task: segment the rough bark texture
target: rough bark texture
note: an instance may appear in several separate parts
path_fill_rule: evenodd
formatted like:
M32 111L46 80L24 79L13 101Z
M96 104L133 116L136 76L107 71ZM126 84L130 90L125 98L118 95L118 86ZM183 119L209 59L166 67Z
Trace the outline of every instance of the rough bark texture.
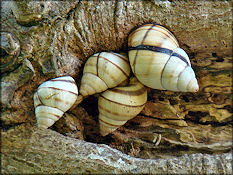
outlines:
M1 36L1 64L1 122L2 140L1 144L2 158L2 173L144 173L167 173L200 174L204 173L225 174L232 174L232 157L230 152L232 147L232 21L231 2L224 1L106 1L2 1L1 21L2 25ZM148 89L148 101L145 108L139 115L111 134L105 137L99 136L97 98L93 96L88 97L78 106L69 111L47 131L37 130L35 126L36 121L34 113L33 100L33 94L41 83L52 78L69 74L74 78L79 86L84 64L88 57L95 53L104 51L127 52L127 36L134 27L147 22L156 22L166 27L173 32L183 49L188 53L199 83L200 91L196 93L186 93L154 90Z
M184 155L180 157L176 157L163 159L144 159L134 158L124 154L103 144L94 144L64 136L51 130L43 131L36 128L28 124L23 124L20 126L16 126L14 129L10 129L7 133L3 133L3 142L5 143L2 148L3 153L2 158L2 173L68 173L72 174L89 173L138 173L161 174L173 174L177 173L182 174L230 174L232 170L231 165L232 156L231 153L226 153L219 155L198 154Z

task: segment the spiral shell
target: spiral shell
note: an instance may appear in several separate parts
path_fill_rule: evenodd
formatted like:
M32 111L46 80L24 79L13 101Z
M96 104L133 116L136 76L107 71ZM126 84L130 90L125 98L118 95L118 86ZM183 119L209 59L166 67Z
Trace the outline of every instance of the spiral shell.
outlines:
M34 95L34 101L35 113L37 120L38 127L42 129L45 129L53 125L56 121L60 119L64 113L65 112L70 109L75 102L77 98L78 94L78 89L76 85L75 81L72 77L68 76L62 76L64 77L60 77L52 79L41 84L38 88Z
M135 29L129 36L128 41L129 52L128 52L130 64L133 72L140 82L149 87L155 89L188 92L197 92L199 89L198 83L195 74L193 70L188 56L184 50L180 48L178 42L173 34L163 26L156 24L145 24Z
M117 53L109 52L102 52L100 53L94 54L93 56L89 57L89 58L85 64L83 74L83 76L81 80L80 93L84 96L93 95L93 94L102 92L109 88L112 88L117 86L124 82L128 79L130 72L130 67L127 56L122 55Z
M147 102L147 90L144 85L139 82L136 77L132 77L130 81L129 85L124 87L116 87L112 89L108 89L108 90L100 94L99 98L98 98L99 120L100 135L105 136L117 129L119 127L125 124L126 122L134 117L139 114L144 107L146 102Z

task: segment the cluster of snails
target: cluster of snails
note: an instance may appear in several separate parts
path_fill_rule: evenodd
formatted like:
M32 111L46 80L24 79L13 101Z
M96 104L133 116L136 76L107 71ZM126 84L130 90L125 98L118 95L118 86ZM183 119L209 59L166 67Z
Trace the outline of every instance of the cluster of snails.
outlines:
M97 53L90 57L85 64L79 92L82 95L78 95L78 89L73 78L69 76L59 77L45 82L39 86L37 91L34 95L34 100L35 112L39 128L47 128L51 126L68 110L75 104L76 105L81 102L83 98L96 93L100 93L98 98L99 120L100 135L105 136L112 132L140 113L147 101L147 90L145 86L155 89L188 92L197 92L199 88L197 81L188 56L184 50L180 48L178 42L172 33L164 27L158 24L145 24L134 29L130 34L128 38L128 54L129 60L126 55L110 52L105 52ZM131 69L135 76L129 79Z

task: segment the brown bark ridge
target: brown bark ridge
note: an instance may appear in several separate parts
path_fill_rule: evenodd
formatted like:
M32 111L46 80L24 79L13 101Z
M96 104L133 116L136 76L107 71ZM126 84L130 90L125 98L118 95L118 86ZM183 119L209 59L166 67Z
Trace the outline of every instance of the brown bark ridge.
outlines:
M231 174L232 170L231 163L232 157L231 153L218 154L214 155L202 154L201 153L188 155L186 154L180 157L175 157L164 159L143 159L131 157L123 153L104 144L96 144L68 137L51 130L40 130L35 127L28 124L22 124L21 126L17 126L7 131L2 133L2 173L67 173L71 174L90 173L99 173L103 174L108 173L134 173L157 174L172 174L176 173L181 174ZM14 136L9 139L8 135Z
M146 173L162 173L198 174L213 173L230 174L232 170L232 158L231 154L232 144L232 17L232 2L228 1L129 1L125 0L107 1L2 1L1 22L1 38L6 37L1 42L1 60L7 67L1 67L1 122L2 140L1 145L2 159L2 173ZM100 137L98 127L98 112L96 95L87 98L79 105L69 111L49 129L44 131L37 130L35 126L36 121L33 104L33 95L39 85L49 79L68 74L74 78L79 86L83 68L87 58L95 53L104 51L127 52L127 38L130 32L135 27L146 22L152 22L160 24L168 28L177 38L181 48L188 53L200 87L199 93L188 93L164 91L148 89L148 102L141 113L111 134L105 137Z

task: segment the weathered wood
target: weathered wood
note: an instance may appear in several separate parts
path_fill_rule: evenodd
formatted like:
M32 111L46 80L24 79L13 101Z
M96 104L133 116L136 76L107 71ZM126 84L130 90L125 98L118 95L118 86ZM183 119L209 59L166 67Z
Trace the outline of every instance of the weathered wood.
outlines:
M6 72L1 75L1 93L5 92L1 99L2 143L2 173L93 173L160 173L181 173L186 174L217 173L230 174L232 157L230 152L232 145L232 34L231 26L232 22L232 2L227 1L106 1L3 1L1 15L2 31L9 33L20 42L20 54L13 54L13 59L18 60L17 64L8 65L11 72ZM83 66L88 57L97 52L106 51L127 52L127 36L134 27L147 22L156 22L166 27L174 33L181 46L189 55L200 86L200 91L196 93L185 93L155 90L148 89L148 101L143 111L136 117L108 136L100 137L98 127L98 117L97 98L93 96L87 98L78 106L72 109L51 128L57 132L49 130L43 131L37 130L34 126L36 122L33 104L33 95L38 85L49 79L68 74L75 78L79 87ZM115 149L122 150L122 154Z
M227 153L220 155L196 154L188 155L186 154L180 157L176 157L164 159L142 159L131 157L107 146L103 144L96 144L79 140L64 136L52 130L40 130L29 124L22 124L11 129L6 132L2 132L3 139L2 140L2 173L63 173L75 174L86 173L94 174L99 173L104 174L119 173L168 174L172 174L176 173L181 174L208 174L212 173L217 174L230 174L232 171L231 163L232 157L231 153Z

